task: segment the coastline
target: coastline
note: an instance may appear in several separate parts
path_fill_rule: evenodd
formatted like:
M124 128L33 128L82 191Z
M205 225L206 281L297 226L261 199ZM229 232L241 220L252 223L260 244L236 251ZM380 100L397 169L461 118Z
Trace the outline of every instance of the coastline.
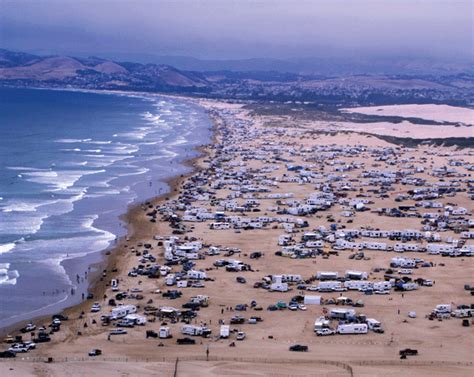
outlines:
M393 291L383 295L371 295L355 290L346 292L350 300L361 300L365 307L361 313L382 321L384 332L318 338L314 333L313 322L334 304L309 305L303 310L264 310L280 300L286 303L296 294L294 287L285 293L252 288L251 284L273 274L298 274L312 277L316 271L369 271L370 280L381 279L392 255L378 250L365 250L366 257L359 260L348 258L350 251L338 251L316 259L286 258L274 253L276 241L283 232L281 227L237 231L233 229L210 231L207 222L187 223L185 237L192 237L208 245L238 248L238 259L251 264L252 269L241 273L249 284L240 284L235 275L213 264L220 256L207 255L196 263L196 269L210 273L204 287L185 287L182 297L173 301L156 294L156 289L172 289L161 280L127 276L127 272L142 262L143 244L150 243L153 256L162 264L165 249L152 236L171 236L173 228L166 219L156 218L156 223L150 223L145 199L123 214L129 225L130 243L125 235L97 267L96 275L90 277L96 298L65 309L70 318L47 346L41 346L29 356L5 361L6 368L11 367L13 376L78 374L113 376L123 373L134 375L173 375L179 358L179 375L243 375L245 370L260 371L258 375L283 374L283 359L289 362L284 375L306 372L303 363L313 363L305 375L314 374L314 367L321 361L321 374L339 376L348 375L346 371L332 369L332 365L345 365L357 375L378 376L382 371L391 377L405 367L408 375L463 376L472 365L469 352L473 345L459 319L433 323L422 317L425 312L451 296L454 303L463 303L467 298L462 286L470 277L464 259L427 255L433 266L413 271L416 275L436 281L436 285L403 294ZM362 133L319 133L278 117L281 128L268 127L267 119L233 111L233 105L217 101L196 101L208 110L215 129L210 142L199 156L185 161L194 171L168 179L170 191L148 201L156 205L185 191L182 181L197 171L203 171L196 180L196 188L203 187L218 199L229 198L228 188L214 188L214 183L227 174L237 176L246 167L250 182L257 184L270 180L279 182L268 191L274 195L290 193L301 202L315 189L313 184L280 179L289 161L303 165L320 155L334 151L340 158L340 164L375 164L378 151L393 151L394 156L408 156L427 169L431 160L419 161L426 154L435 160L436 165L446 163L451 148L430 153L429 146L403 151L395 150L393 144ZM195 346L178 344L182 323L168 321L147 312L145 305L181 307L193 294L205 294L212 300L210 305L199 310L197 321L209 327L215 336L196 340ZM107 337L115 327L103 327L99 318L110 310L108 300L116 294L107 283L114 277L119 277L121 291L143 292L143 298L131 297L129 301L145 316L148 324L130 329L123 335ZM371 210L354 214L354 228L415 229L420 225L417 218L382 217ZM249 308L241 315L255 315L262 319L258 324L245 323L234 328L247 334L243 342L234 342L235 334L227 339L219 339L219 325L238 313L233 309L252 300L258 302L262 311L256 312ZM309 229L330 228L330 215L345 224L348 219L336 207L325 210L328 216L307 216ZM157 331L161 326L170 326L174 339L146 338L145 330ZM363 166L337 175L347 174L345 178L362 185L368 181L358 178ZM190 206L216 211L214 198L198 200ZM420 351L414 360L399 360L399 351L406 347ZM276 199L260 196L262 211L275 212ZM287 352L291 344L308 345L309 352L297 355ZM392 204L391 199L372 195L372 208ZM328 174L334 174L332 159L327 155L321 181ZM464 193L455 198L457 205L467 207L470 202ZM93 301L102 304L101 313L89 313ZM103 356L91 358L86 353L99 347ZM101 268L118 269L101 280ZM264 252L263 258L252 259L250 253L256 250ZM466 151L457 153L457 158L473 158L472 153ZM363 147L357 155L344 153L355 146ZM408 258L420 257L419 252L405 252ZM436 181L425 172L419 172L417 176ZM406 317L409 310L419 314L416 319ZM407 190L399 182L391 191ZM299 238L305 230L299 228L292 237ZM209 359L204 355L207 347L212 351ZM81 310L86 313L82 319L77 319ZM373 190L377 184L365 184ZM332 297L321 294L325 301ZM269 163L277 169L269 171ZM207 179L206 183L200 183L199 178ZM299 153L292 148L299 145ZM43 363L51 357L52 363Z
M50 89L60 91L75 91L88 93L124 95L147 97L161 96L190 102L202 108L209 118L210 122L210 137L208 143L193 147L192 151L198 154L193 157L184 159L177 163L183 168L189 168L188 172L173 176L160 180L167 188L161 195L151 197L137 198L135 202L129 204L125 212L119 215L118 219L125 224L124 235L116 238L115 242L104 249L75 258L66 259L60 262L61 266L65 269L67 276L72 280L77 269L71 266L79 260L83 260L83 265L88 267L89 271L85 284L75 291L75 296L80 302L71 304L71 294L61 301L33 311L31 315L0 328L0 336L3 337L11 333L18 332L27 322L45 322L50 320L52 314L63 313L72 318L76 318L74 315L88 310L91 303L97 298L102 296L107 286L107 282L112 278L111 270L120 264L120 258L125 255L124 248L126 244L140 238L145 233L143 225L149 225L154 223L137 224L143 211L142 206L146 203L151 203L154 207L174 195L183 181L200 169L199 163L209 155L209 149L216 141L216 124L214 118L210 116L209 111L196 100L188 97L173 96L141 92L105 91L65 89ZM86 296L88 292L93 294L94 299L80 298L83 292ZM108 272L105 280L103 276L104 270ZM34 89L47 90L44 88L30 88Z

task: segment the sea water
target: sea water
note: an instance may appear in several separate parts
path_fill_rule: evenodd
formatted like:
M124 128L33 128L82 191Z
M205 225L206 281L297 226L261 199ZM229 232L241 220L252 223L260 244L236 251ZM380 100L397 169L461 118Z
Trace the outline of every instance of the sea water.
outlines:
M0 327L29 318L35 315L49 313L80 301L87 287L86 273L92 263L100 260L100 251L114 244L116 238L125 234L125 226L119 218L129 205L166 192L168 188L164 181L168 178L187 172L188 168L179 163L196 155L195 147L209 142L211 123L203 109L187 101L152 95L133 95L26 89L0 88Z

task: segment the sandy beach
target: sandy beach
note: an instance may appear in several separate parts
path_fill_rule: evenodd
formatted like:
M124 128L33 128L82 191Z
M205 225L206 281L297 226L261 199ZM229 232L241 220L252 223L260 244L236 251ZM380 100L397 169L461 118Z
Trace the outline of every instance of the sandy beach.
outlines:
M408 118L416 118L435 121L440 123L444 122L457 123L467 125L474 125L474 110L469 108L465 108L446 105L422 104L424 105L414 104L408 104L404 105L377 106L369 107L360 107L348 109L340 109L344 112L352 112L370 115L389 116L396 116Z
M434 150L428 145L405 149L359 132L368 132L366 127L354 124L334 126L334 130L351 130L355 133L322 134L315 132L328 126L319 122L297 125L282 118L252 116L242 105L208 100L194 100L207 109L215 125L213 144L201 149L202 156L187 162L195 169L191 174L169 180L170 193L132 207L123 218L128 224L128 234L111 250L91 283L94 298L65 311L69 318L53 336L50 343L39 344L37 348L12 360L1 359L0 367L4 376L121 376L125 375L202 376L394 376L402 373L408 376L467 376L472 370L473 326L463 327L459 318L429 320L426 316L439 304L470 305L473 300L463 285L473 283L473 257L447 257L407 251L402 254L366 249L362 259L348 258L355 250L334 250L334 243L326 242L320 253L310 258L286 258L275 253L282 250L277 241L286 231L277 221L252 229L211 229L212 217L207 221L183 221L184 210L177 201L187 202L188 209L204 208L211 214L222 211L228 215L250 218L283 216L307 221L308 226L287 234L297 241L306 232L334 224L349 229L422 229L421 217L388 217L375 212L377 208L416 206L411 197L402 203L395 203L395 197L405 195L416 186L404 185L399 178L393 181L386 196L375 193L381 186L361 177L362 171L421 168L411 175L431 184L441 180L429 172L455 161L463 161L447 179L456 179L463 190L435 199L445 205L473 210L466 178L474 161L472 148L441 147ZM321 293L304 291L290 283L290 291L280 292L253 287L267 275L296 274L308 280L319 271L367 271L369 281L384 281L384 271L394 256L421 258L433 267L415 269L410 277L432 280L435 284L412 291L367 295L359 291ZM209 296L209 305L200 308L191 324L204 325L213 331L210 338L195 337L196 345L177 345L183 323L147 316L147 325L127 328L127 335L107 336L114 326L102 326L100 316L110 313L109 299L117 295L110 285L111 279L118 279L120 292L139 293L141 298L126 298L122 303L136 305L141 316L147 306L181 308L193 295ZM326 300L344 295L365 305L355 310L383 323L384 332L353 335L315 336L314 320L326 314L335 304L307 305L306 310L266 310L269 306L299 295L319 295ZM164 277L153 279L129 274L139 265L150 264L142 259L145 248L161 267L166 263L164 242L174 236L183 241L198 241L204 245L192 269L207 272L200 288L166 286ZM335 201L330 207L302 216L278 212L277 207L291 209L291 201L305 202L312 193L329 191L340 194L339 199L367 198L368 211L357 212L347 203ZM370 133L424 137L448 131L439 127L384 123L371 125ZM230 326L247 334L243 341L236 341L234 333L227 339L219 339L220 322L228 324L234 315L261 317L262 321ZM230 272L215 265L219 259L236 259L252 267L248 271ZM233 200L239 205L256 200L258 211L231 212L223 204ZM158 331L164 322L171 329L172 339L144 338L147 330ZM298 179L289 166L306 166L309 179ZM418 349L418 355L400 361L399 349ZM176 289L182 291L182 296L172 301L160 293ZM441 126L466 138L467 127ZM291 352L287 349L294 344L308 345L309 352ZM450 229L441 233L443 238L460 238L459 234ZM181 216L178 228L172 225L169 212ZM90 349L102 349L102 355L92 358L87 355ZM208 255L209 246L221 248L221 255ZM328 176L339 176L326 190L324 186ZM101 305L100 312L89 312L94 301ZM242 185L248 185L248 191L239 196L235 194ZM239 303L248 305L245 311L235 311ZM181 265L171 265L171 272L180 272ZM49 323L44 318L34 320L37 325ZM245 284L236 283L237 275L245 278ZM251 309L252 300L264 310ZM224 256L229 247L236 250L232 255ZM434 212L438 210L417 208L420 212ZM255 251L263 255L259 258L250 257ZM408 318L408 312L416 312L416 318ZM394 247L396 241L383 239ZM418 244L425 247L428 242L419 240Z

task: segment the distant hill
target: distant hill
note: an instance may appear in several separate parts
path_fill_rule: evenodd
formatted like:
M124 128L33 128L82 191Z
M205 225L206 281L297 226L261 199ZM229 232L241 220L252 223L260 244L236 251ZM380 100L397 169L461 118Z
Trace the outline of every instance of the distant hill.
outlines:
M426 73L419 61L399 61L397 70L404 73L378 73L384 71L385 62L372 61L372 74L360 73L366 62L340 62L338 66L330 60L301 59L293 62L268 59L257 59L226 61L205 61L183 57L161 58L163 64L117 61L98 57L42 56L0 49L0 85L46 87L68 87L101 90L120 90L173 93L224 98L264 101L303 101L315 104L337 106L342 105L347 106L400 103L442 103L470 105L474 104L474 76L469 70L460 74L458 65L449 66L441 65L439 74ZM407 74L404 69L410 65L409 71L418 73ZM336 70L347 74L335 74ZM178 68L168 63L177 64Z
M431 74L440 75L465 73L474 71L474 64L470 62L453 62L448 59L444 61L437 59L429 59L402 57L396 59L392 58L374 57L365 58L348 56L344 57L312 57L285 59L263 58L241 59L202 59L186 56L163 56L148 54L122 54L108 54L110 59L117 60L128 60L137 62L169 65L181 70L205 72L214 71L249 72L265 72L272 71L282 73L288 73L304 75L333 76L363 74L367 75L382 74L400 74L411 75L420 74L427 75Z
M184 72L167 65L128 63L121 63L95 57L79 58L64 56L40 56L0 49L0 80L21 83L47 83L56 84L60 83L76 86L96 86L100 88L112 88L116 89L120 87L167 91L183 88L204 88L209 85L204 76L189 72Z

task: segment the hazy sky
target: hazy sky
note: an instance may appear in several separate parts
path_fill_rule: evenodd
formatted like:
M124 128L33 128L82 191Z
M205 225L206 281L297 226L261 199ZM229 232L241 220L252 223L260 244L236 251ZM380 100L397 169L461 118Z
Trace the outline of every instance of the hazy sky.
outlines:
M230 0L175 0L169 1L153 0L0 0L0 47L48 53L89 53L97 55L104 53L147 53L155 55L183 55L215 59L262 57L286 58L335 55L352 56L382 55L387 56L446 56L451 59L473 57L473 0L465 0L276 0L272 1Z

